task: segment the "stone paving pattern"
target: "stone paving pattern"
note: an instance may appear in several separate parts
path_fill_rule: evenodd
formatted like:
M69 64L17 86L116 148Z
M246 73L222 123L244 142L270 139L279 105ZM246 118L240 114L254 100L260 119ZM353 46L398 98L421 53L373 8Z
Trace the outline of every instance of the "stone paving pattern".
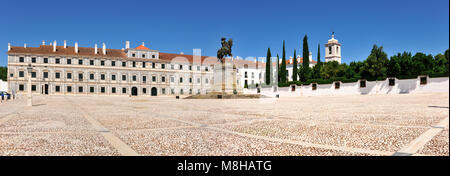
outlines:
M299 156L322 155L392 155L429 129L449 116L449 93L433 93L426 94L327 96L290 98L234 99L176 99L172 97L133 97L107 96L34 96L34 107L26 107L26 96L21 96L16 100L0 103L0 155L122 155L119 145L125 145L140 155L183 155L242 155L246 156L263 155L294 155ZM449 129L447 123L440 133L418 150L417 155L449 155ZM117 137L123 144L113 144L101 133L108 133ZM98 123L105 129L98 129Z

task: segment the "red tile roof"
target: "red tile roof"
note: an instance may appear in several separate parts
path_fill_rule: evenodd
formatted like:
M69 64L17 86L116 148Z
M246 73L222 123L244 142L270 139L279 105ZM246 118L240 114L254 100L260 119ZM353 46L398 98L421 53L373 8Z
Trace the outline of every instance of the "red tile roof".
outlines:
M141 50L148 50L150 49L142 45L139 46L134 49Z

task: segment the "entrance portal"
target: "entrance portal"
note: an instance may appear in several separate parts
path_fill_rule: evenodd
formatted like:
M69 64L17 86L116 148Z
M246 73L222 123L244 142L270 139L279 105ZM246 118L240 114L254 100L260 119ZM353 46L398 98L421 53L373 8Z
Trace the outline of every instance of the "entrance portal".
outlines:
M137 96L138 95L138 91L136 87L132 87L131 92L132 97L133 96Z
M155 87L151 88L151 96L157 96L157 89L158 88Z
M49 87L48 84L45 84L44 87L44 94L48 95L48 91Z

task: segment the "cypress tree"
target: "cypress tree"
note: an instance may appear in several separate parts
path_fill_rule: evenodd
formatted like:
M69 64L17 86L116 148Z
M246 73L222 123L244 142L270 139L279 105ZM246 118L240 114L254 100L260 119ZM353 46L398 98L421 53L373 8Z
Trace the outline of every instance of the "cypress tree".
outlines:
M297 66L297 62L296 51L294 48L293 66L292 80L294 81L297 81L297 72L298 74L297 68L298 70Z
M282 61L280 69L280 79L281 83L285 83L287 82L286 65L285 50L285 42L283 39L283 46Z
M317 60L317 62L315 66L313 68L313 74L315 79L317 79L321 77L320 74L321 67L322 65L320 58L320 44L318 44Z
M271 55L270 48L268 48L266 62L266 72L265 74L266 78L265 80L267 81L265 81L267 85L270 85L271 81L271 74L272 76L271 72L272 74L271 69Z
M302 72L301 81L304 81L303 82L308 80L310 76L309 58L309 52L307 40L307 35L305 35L303 41L303 67Z

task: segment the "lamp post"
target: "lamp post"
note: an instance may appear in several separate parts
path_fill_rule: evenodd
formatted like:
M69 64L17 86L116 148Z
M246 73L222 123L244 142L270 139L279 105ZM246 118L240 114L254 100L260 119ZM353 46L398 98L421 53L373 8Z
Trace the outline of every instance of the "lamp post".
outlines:
M31 85L32 87L31 82L31 77L32 67L30 63L27 68L28 73L28 77L27 92L28 92L27 99L27 106L32 106L32 92Z

